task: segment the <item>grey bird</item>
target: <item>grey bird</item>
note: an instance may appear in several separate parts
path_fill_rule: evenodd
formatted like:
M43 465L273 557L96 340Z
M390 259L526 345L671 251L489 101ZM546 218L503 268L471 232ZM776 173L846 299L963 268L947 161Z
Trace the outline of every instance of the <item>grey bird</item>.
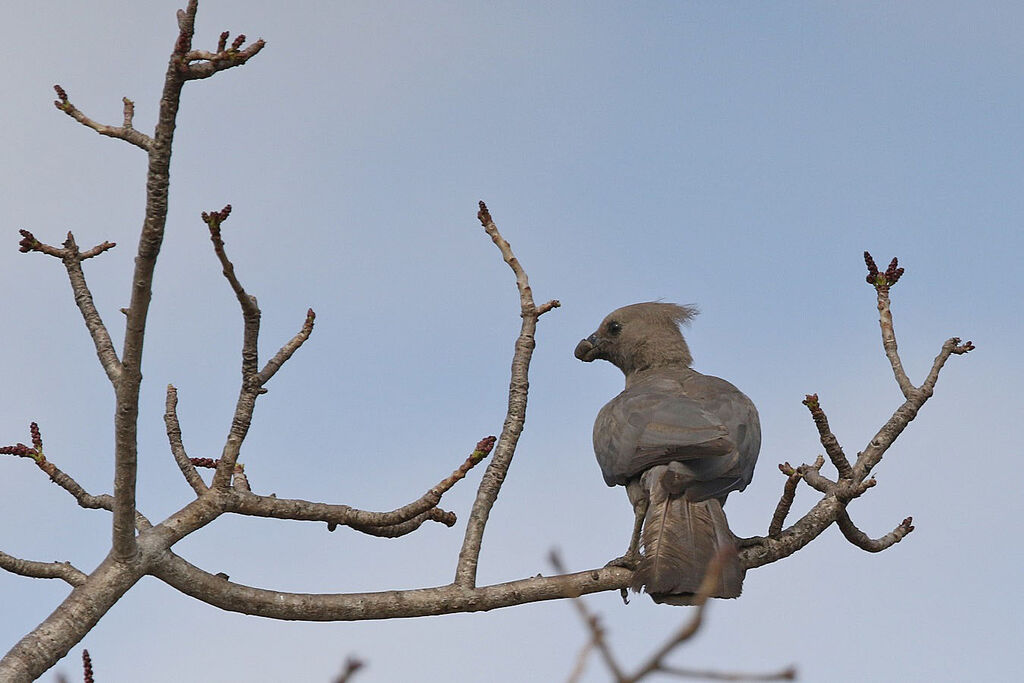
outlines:
M744 574L736 553L736 538L730 530L722 507L729 493L743 490L750 483L760 446L760 423L754 403L730 382L692 370L692 357L679 327L697 314L695 307L649 301L622 307L609 314L594 333L579 342L574 355L582 361L608 360L625 374L625 390L600 409L593 430L594 450L607 485L624 485L635 512L634 530L625 556L608 563L635 569L632 589L649 593L656 602L681 605L692 604L710 563L717 558L717 587L711 597L732 598L740 596Z

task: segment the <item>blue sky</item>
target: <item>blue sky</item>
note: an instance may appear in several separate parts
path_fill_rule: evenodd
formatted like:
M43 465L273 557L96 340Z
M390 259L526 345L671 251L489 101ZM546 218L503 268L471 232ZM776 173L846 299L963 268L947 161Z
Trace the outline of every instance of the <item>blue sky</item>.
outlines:
M816 391L848 453L858 452L897 405L900 395L880 346L873 292L863 281L862 250L885 262L896 254L908 271L892 295L904 364L919 383L946 337L972 338L979 350L949 362L934 397L877 469L878 485L850 508L855 521L876 537L913 514L917 531L885 554L866 555L831 530L793 557L749 573L741 600L713 604L704 631L672 660L686 666L756 671L797 664L806 681L1014 680L1013 656L1024 634L1016 545L1024 505L1014 483L1019 447L1009 428L1020 421L1021 256L1024 213L1024 8L1015 3L303 3L285 10L279 3L208 0L200 6L196 45L212 49L223 28L269 41L250 65L186 87L173 159L171 206L150 321L141 414L139 508L156 520L182 506L191 494L168 453L162 423L164 386L177 385L186 446L194 457L218 455L237 394L241 321L198 214L233 204L224 235L239 274L263 307L263 356L295 333L310 305L318 314L315 335L272 382L241 456L256 490L386 510L415 498L458 465L480 437L500 431L519 307L513 278L474 217L482 198L531 277L536 298L564 304L540 320L526 431L484 539L480 581L490 583L550 572L544 557L556 545L572 570L598 566L623 551L633 519L623 491L604 487L589 444L593 415L622 385L617 369L576 362L571 349L614 307L651 298L698 304L703 312L686 332L698 370L728 378L755 399L765 438L753 484L726 508L736 534L764 534L783 483L777 462L811 462L821 449L801 398ZM93 293L118 345L143 203L145 160L140 150L83 128L52 108L54 82L94 119L118 124L123 95L136 101L136 127L150 131L175 31L174 3L39 2L11 8L0 31L4 61L0 174L0 313L7 329L0 361L0 443L27 441L27 422L40 422L49 457L95 494L110 490L113 399L57 261L16 252L19 227L56 244L70 228L83 246L113 240L119 247L86 265ZM559 601L481 614L386 622L297 625L222 613L147 579L111 611L85 640L101 680L181 680L329 680L349 653L370 663L358 680L562 680L586 637L570 605ZM464 528L432 526L391 542L313 525L226 517L176 547L191 561L247 584L298 591L347 592L436 585L450 581ZM109 516L79 508L25 460L0 459L1 550L17 556L93 567L107 551ZM626 663L642 660L688 613L610 594L589 598ZM44 618L67 592L63 585L1 574L0 642L9 645ZM466 519L480 471L447 495L443 505ZM53 671L78 672L77 649ZM803 511L815 498L803 490L796 506ZM595 661L586 680L607 680Z

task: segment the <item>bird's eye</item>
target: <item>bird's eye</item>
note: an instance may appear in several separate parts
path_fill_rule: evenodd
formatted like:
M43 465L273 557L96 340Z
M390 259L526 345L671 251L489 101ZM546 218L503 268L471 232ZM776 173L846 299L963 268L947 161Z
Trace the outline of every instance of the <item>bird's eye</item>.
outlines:
M622 326L619 322L613 321L608 324L607 329L609 334L613 336L617 335L621 332Z

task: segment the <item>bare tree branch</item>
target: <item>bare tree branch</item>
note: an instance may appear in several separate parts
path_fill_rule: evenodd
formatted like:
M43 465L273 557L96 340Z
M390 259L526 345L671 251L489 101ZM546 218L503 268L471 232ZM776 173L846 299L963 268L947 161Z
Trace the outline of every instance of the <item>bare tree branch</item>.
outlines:
M134 102L122 97L124 116L122 127L115 127L97 123L85 115L70 102L66 93L60 85L55 85L54 89L59 97L54 102L55 107L67 114L83 125L94 130L102 135L123 140L148 152L152 149L153 141L150 137L138 131L133 128Z
M787 475L787 479L784 490L771 521L768 532L769 536L774 536L779 534L795 500L795 492L802 475L787 462L779 465L780 471Z
M493 221L486 205L480 201L478 217L485 230L497 247L515 275L520 298L522 324L520 333L516 341L512 365L507 414L494 455L482 479L469 519L455 575L455 584L462 587L473 587L476 583L477 568L484 529L510 465L525 421L528 389L528 371L535 343L534 337L538 318L545 312L560 305L556 299L540 307L535 306L527 275L513 253L510 245L501 235Z
M477 587L477 570L484 529L514 455L525 421L529 373L538 317L560 304L553 300L537 307L525 272L481 201L478 218L516 277L522 323L513 354L507 410L500 438L484 438L461 466L418 499L391 512L372 512L341 505L255 495L238 457L252 419L255 402L273 376L311 335L315 317L310 309L300 330L260 369L258 350L260 312L255 298L246 293L227 256L220 229L231 208L203 215L225 276L240 302L243 317L242 382L228 435L219 460L189 458L183 444L174 386L168 387L164 415L171 452L196 497L154 527L137 509L138 425L143 349L155 269L166 227L170 157L183 84L244 63L264 47L262 39L246 47L244 34L228 43L229 33L222 33L215 52L192 49L197 1L178 13L179 30L164 79L157 121L152 138L133 130L134 104L124 99L124 124L118 128L97 124L75 108L59 86L57 107L87 127L145 149L148 156L145 214L135 259L122 353L118 356L86 283L80 263L115 246L107 241L81 253L70 232L62 248L43 244L23 229L21 251L38 251L63 260L78 305L101 362L116 391L113 495L92 495L46 457L37 424L30 427L32 445L0 446L0 453L29 458L83 507L112 511L111 551L88 576L65 562L39 563L0 553L0 567L22 575L59 578L74 586L67 598L0 660L0 681L34 681L78 643L121 596L144 576L154 575L185 594L226 610L278 619L319 621L379 619L480 611L627 587L632 572L616 566ZM193 566L170 551L175 543L226 513L340 524L367 534L392 537L411 532L428 520L453 526L455 513L438 508L442 496L493 450L493 456L483 476L468 521L452 584L404 591L318 595L272 591L245 586ZM888 293L902 273L894 259L886 273L879 274L868 254L869 280L876 288L884 348L906 399L850 465L815 398L807 403L827 453L839 475L834 480L820 472L826 459L784 470L788 479L766 537L744 540L740 557L743 567L752 568L793 554L835 522L849 541L870 552L888 548L913 530L909 519L881 539L871 540L850 521L846 506L876 483L870 472L932 394L939 374L949 356L966 353L974 347L953 337L944 344L921 388L910 384L897 353ZM699 628L702 606L640 670L637 677L657 671L680 672L664 664L664 657ZM800 479L823 495L795 524L783 529ZM613 661L596 617L588 620L593 646ZM215 467L212 486L207 487L196 467ZM714 585L701 588L705 600Z
M211 52L200 50L190 50L184 55L183 64L187 80L191 80L207 78L222 70L242 65L261 50L265 45L265 40L259 39L246 48L241 48L247 38L243 33L236 37L230 46L225 45L230 32L224 31L220 36L217 52ZM185 16L187 22L194 22L195 11ZM179 13L179 21L183 17Z
M311 335L316 314L309 308L302 329L274 355L262 371L258 371L258 343L260 328L261 313L255 297L247 293L235 274L234 266L227 256L220 226L230 216L232 206L228 204L220 211L202 213L202 219L207 224L216 255L222 266L224 276L228 281L241 306L243 318L242 381L233 419L212 484L213 488L223 488L229 485L243 443L250 426L257 396L266 392L264 386L280 368ZM227 37L222 33L222 43Z
M262 388L276 373L281 367L310 336L313 329L315 318L315 313L312 309L308 309L304 323L299 332L290 340L268 361L264 367L255 377L256 384Z
M796 470L804 481L825 495L811 510L789 528L760 539L745 539L740 555L741 564L748 569L779 560L802 548L834 522L838 522L845 537L859 547L874 552L890 547L913 530L909 517L893 531L877 540L870 539L853 524L846 511L847 504L877 483L868 475L934 392L939 372L950 355L963 355L975 348L971 342L962 343L958 337L951 338L944 343L924 383L915 388L904 371L897 351L890 305L889 289L900 279L904 271L894 257L885 273L879 272L869 253L865 252L865 262L868 269L867 282L875 288L884 349L892 367L895 378L906 398L858 456L854 464L850 466L831 430L815 395L808 395L805 404L811 412L823 444L840 474L835 482L819 473L824 461L821 457L812 465L804 465Z
M67 238L62 248L57 248L40 242L28 231L23 229L19 231L23 238L20 242L20 252L36 251L61 259L67 271L73 294L95 346L98 358L110 381L116 385L121 375L122 368L108 332L95 305L81 265L81 261L99 255L117 245L106 241L84 252L80 252L71 232L67 232Z
M851 473L851 466L842 448L834 434L832 433L826 416L820 405L817 394L809 394L803 402L808 408L819 433L820 440L841 478L848 478Z
M172 453L176 463L187 481L197 495L202 495L208 488L188 456L183 444L181 429L176 411L177 403L177 390L174 386L169 384L167 388L165 404L165 420L166 430Z
M901 540L914 529L912 522L912 517L907 517L891 532L878 539L872 539L855 526L846 510L842 510L837 517L837 525L846 539L856 546L868 552L879 552L888 548Z
M898 267L898 258L893 258L888 268L884 273L880 273L870 253L864 251L864 260L869 272L865 280L878 291L878 304L879 318L884 350L891 364L896 381L905 397L909 399L914 392L915 388L905 371L898 353L891 312L888 292L890 287L895 284L904 273L904 269Z
M68 562L43 562L20 559L0 551L0 568L12 573L33 578L56 578L61 579L73 586L78 586L85 582L87 576Z
M552 577L539 576L503 583L472 588L450 585L427 588L361 593L315 595L259 589L231 582L201 570L168 550L153 566L150 573L183 593L224 610L276 619L314 621L352 621L400 618L483 611L535 602L559 599L592 593L619 589L628 586L631 571L618 567L608 567Z
M796 668L791 666L774 673L755 674L692 669L670 666L662 666L660 672L682 678L690 678L720 681L765 681L796 680L797 676Z

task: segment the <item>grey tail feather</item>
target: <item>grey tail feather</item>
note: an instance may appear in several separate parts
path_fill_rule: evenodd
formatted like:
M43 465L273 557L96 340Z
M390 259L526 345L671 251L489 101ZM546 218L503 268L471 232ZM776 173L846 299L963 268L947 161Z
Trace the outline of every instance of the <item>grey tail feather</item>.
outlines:
M710 562L721 553L718 585L710 597L733 598L740 596L744 574L735 551L735 538L729 528L724 511L718 500L712 499L694 503L687 501L683 494L670 494L660 480L651 481L650 502L644 524L642 539L644 552L640 564L633 577L632 590L648 592L656 602L681 605L693 604Z

